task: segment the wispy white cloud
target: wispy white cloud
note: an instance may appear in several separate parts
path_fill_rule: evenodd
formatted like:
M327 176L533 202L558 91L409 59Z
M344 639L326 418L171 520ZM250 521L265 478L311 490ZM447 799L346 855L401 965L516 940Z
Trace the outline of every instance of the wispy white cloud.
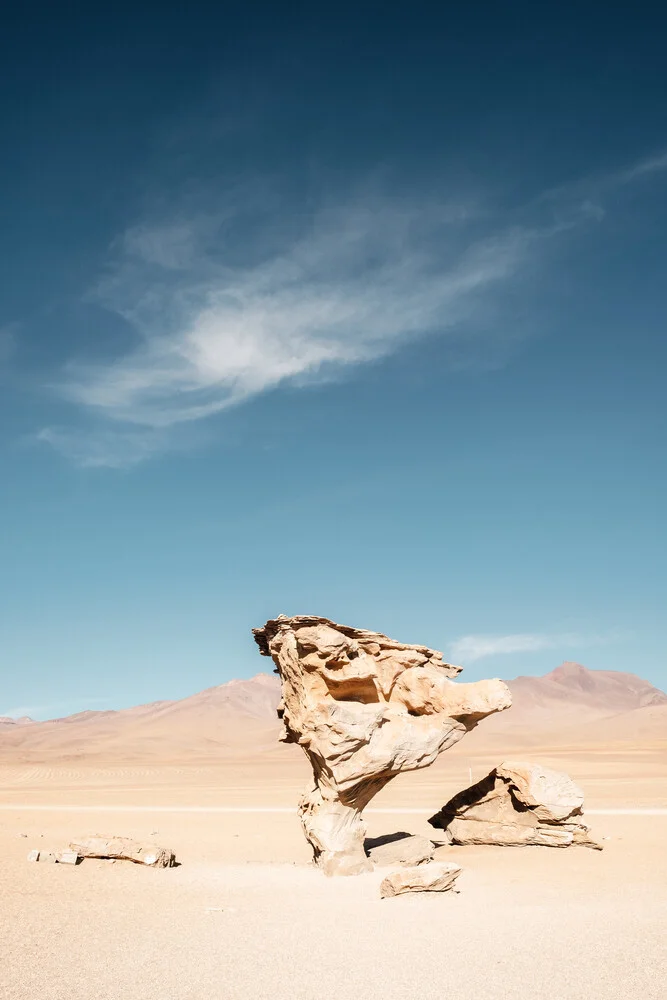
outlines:
M641 160L627 168L615 174L611 175L611 185L621 185L629 183L645 176L667 170L667 151L662 151L655 155Z
M48 427L38 437L83 466L126 467L169 447L175 427L207 418L275 387L327 379L357 365L386 357L414 338L426 335L455 336L486 307L493 290L520 277L527 260L533 262L548 239L585 223L601 222L606 211L599 199L607 191L667 168L666 152L602 179L550 192L541 205L523 213L522 225L502 223L455 201L447 204L368 197L336 207L321 207L301 216L286 211L263 192L238 192L201 210L178 204L172 215L133 225L114 242L108 274L94 292L97 302L123 318L136 333L136 347L121 357L99 363L71 362L56 386L58 392L94 419L87 429ZM503 338L503 324L485 324L490 337Z
M475 634L463 636L451 643L448 653L451 659L469 663L483 658L501 655L534 652L550 649L587 648L608 643L617 639L618 635L595 635L570 632L566 633L520 633L501 635Z
M74 428L53 426L42 428L35 436L37 441L51 446L64 457L83 468L97 468L126 469L138 464L171 446L171 441L167 441L162 433L138 428L125 428L103 427L83 432Z
M328 376L335 370L386 356L411 337L430 332L446 333L472 315L477 299L489 286L511 276L537 233L515 229L471 240L448 210L433 206L417 208L382 204L373 209L355 208L318 213L301 233L288 238L267 257L255 246L247 263L227 263L219 245L208 243L196 219L190 226L143 227L125 235L114 273L100 289L100 299L132 324L140 338L135 351L109 365L70 365L63 391L69 399L113 420L151 428L164 428L211 415L283 383Z
M667 150L661 150L655 154L641 159L627 166L606 173L589 175L577 181L557 186L547 190L540 195L535 204L547 203L567 213L573 211L582 219L587 216L601 221L608 212L602 200L613 200L613 196L627 187L655 175L667 171Z

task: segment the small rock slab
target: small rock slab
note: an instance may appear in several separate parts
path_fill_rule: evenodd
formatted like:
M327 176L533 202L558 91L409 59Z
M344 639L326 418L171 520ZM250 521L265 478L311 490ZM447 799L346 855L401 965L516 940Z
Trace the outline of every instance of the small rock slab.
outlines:
M433 857L434 845L429 839L418 835L411 835L383 843L370 849L368 855L373 863L378 866L385 866L397 864L409 866L416 866L430 861Z
M63 850L59 855L57 859L58 863L65 864L76 865L79 860L79 853L75 850Z
M27 856L27 862L38 862L40 859L40 850L31 850Z
M69 847L83 858L120 859L134 862L157 868L173 867L175 861L175 854L170 849L146 842L142 842L123 837L110 837L95 836L84 840L72 842Z
M380 885L380 898L386 898L409 892L421 892L426 891L443 892L452 889L462 869L453 863L441 864L428 864L413 868L402 869L387 876Z

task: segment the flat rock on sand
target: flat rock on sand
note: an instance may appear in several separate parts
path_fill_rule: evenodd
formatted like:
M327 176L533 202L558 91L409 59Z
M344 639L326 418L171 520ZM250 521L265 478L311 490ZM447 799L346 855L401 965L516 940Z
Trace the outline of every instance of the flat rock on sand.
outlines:
M368 855L373 863L378 866L384 866L398 864L409 866L415 866L430 861L433 855L434 847L432 842L423 836L413 835L407 835L390 838L383 838L368 850Z
M142 842L124 837L105 837L97 835L92 837L70 843L70 848L83 858L120 859L158 868L173 867L175 860L174 852L167 848L146 842Z
M390 874L383 880L380 886L380 893L382 899L409 892L422 892L426 891L443 892L452 889L462 869L452 862L445 864L428 864L413 868L404 869Z

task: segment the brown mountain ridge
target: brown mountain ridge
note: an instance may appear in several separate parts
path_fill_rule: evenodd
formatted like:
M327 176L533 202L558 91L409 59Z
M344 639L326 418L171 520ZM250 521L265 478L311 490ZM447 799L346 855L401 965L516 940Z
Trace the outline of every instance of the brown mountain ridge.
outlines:
M230 681L177 701L161 701L116 711L90 711L46 722L14 720L0 729L0 760L45 760L83 758L185 759L246 756L275 749L278 726L275 714L281 688L276 675L261 673L252 678ZM566 662L542 677L521 676L507 682L513 694L512 709L484 721L465 743L469 751L486 747L536 744L587 743L592 739L610 742L640 740L667 740L667 695L633 673L589 669L577 663Z

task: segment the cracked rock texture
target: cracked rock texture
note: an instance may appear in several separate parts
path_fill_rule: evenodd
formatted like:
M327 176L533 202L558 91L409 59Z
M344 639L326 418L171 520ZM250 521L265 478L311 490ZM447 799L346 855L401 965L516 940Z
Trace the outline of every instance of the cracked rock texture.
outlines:
M428 862L432 859L434 851L434 844L426 838L418 835L408 835L398 837L380 838L380 842L370 847L366 844L368 856L375 866L385 866L399 864L410 866L416 866Z
M445 864L429 864L418 867L400 870L389 875L383 880L380 886L380 898L387 898L409 892L433 891L442 892L452 889L462 869L452 862Z
M485 778L454 796L430 821L431 825L445 830L450 842L458 844L489 844L503 846L535 845L561 847L577 844L601 850L601 845L592 838L583 820L583 793L566 774L535 764L520 762L505 762L488 774Z
M488 680L467 684L453 682L462 668L443 662L441 653L424 646L400 643L380 633L337 624L325 618L304 615L292 617L281 616L252 631L261 653L272 657L281 680L282 698L277 712L284 722L283 741L299 743L311 762L314 780L300 801L299 811L305 834L312 847L316 863L328 874L356 874L373 868L364 850L365 825L360 814L372 797L398 773L426 767L487 716L511 706L510 692L501 680Z
M93 858L126 860L156 868L172 867L175 862L174 852L167 848L161 847L152 843L141 842L125 837L106 837L98 835L86 839L72 842L69 846L83 858Z

